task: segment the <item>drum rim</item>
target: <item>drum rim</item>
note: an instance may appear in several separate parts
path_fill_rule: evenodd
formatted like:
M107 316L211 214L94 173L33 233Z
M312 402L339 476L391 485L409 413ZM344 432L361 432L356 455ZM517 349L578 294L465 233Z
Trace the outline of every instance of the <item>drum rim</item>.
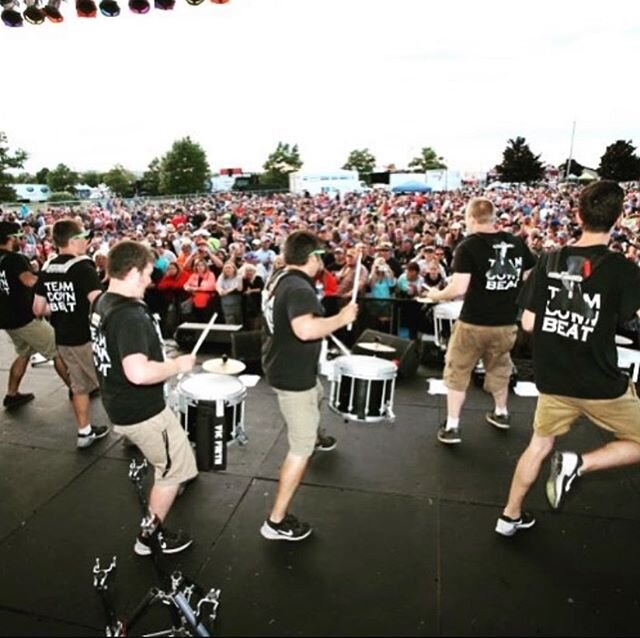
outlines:
M341 373L340 376L349 376L358 379L376 381L383 381L392 379L397 376L397 368L395 364L388 360L366 355L343 355L336 358L331 362L335 364L335 370ZM347 361L357 359L363 365L369 365L374 364L378 369L361 371L358 366L349 366ZM364 359L373 360L368 362L361 361Z

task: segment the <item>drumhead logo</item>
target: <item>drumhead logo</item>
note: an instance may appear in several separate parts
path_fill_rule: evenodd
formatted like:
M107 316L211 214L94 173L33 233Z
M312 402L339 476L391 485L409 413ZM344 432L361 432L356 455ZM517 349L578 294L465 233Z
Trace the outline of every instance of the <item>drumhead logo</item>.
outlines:
M586 305L592 310L591 317L585 314L559 308L553 303L556 296L561 292L561 288L548 285L549 296L547 300L541 331L554 334L562 337L583 342L587 341L598 323L601 305L601 296L599 292L594 294L582 293L582 297Z
M523 260L521 256L508 259L508 251L514 248L514 245L503 241L492 246L495 253L495 258L489 258L489 269L485 272L486 280L486 290L497 291L503 291L518 287L521 277Z

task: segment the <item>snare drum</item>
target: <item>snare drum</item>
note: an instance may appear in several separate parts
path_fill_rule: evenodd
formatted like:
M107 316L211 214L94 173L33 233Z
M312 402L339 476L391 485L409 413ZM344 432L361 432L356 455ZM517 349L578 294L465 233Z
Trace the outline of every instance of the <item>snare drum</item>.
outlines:
M449 301L437 304L433 309L435 343L443 350L445 350L447 342L452 330L453 324L459 317L462 309L463 301Z
M236 441L241 444L247 443L247 439L244 427L244 403L247 393L246 387L240 380L232 376L209 373L192 373L185 376L177 385L175 402L179 413L178 416L191 441L195 442L195 451L198 470L225 470L227 462L227 443Z
M337 357L333 362L334 366L330 392L329 408L349 420L369 422L378 422L384 420L394 421L393 406L397 368L395 364L389 361L371 356L357 355L350 355Z

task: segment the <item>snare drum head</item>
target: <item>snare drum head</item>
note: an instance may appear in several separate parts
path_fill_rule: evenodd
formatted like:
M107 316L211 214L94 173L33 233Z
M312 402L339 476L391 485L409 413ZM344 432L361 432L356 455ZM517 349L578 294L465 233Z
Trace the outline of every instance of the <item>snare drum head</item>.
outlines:
M396 366L391 362L387 360L371 356L361 355L345 355L335 359L335 365L338 371L342 374L363 379L386 379L395 378L397 371Z
M184 377L178 384L178 392L191 399L202 401L214 401L223 400L227 403L231 404L235 404L246 398L246 389L243 383L236 378L231 376L211 373L193 373Z

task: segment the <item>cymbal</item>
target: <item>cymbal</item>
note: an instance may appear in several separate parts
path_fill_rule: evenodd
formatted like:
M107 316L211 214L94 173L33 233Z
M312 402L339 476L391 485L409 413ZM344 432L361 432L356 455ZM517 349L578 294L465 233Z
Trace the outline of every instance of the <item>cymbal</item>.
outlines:
M241 361L225 357L220 358L206 360L202 364L202 368L207 372L219 374L235 375L241 373L246 369L246 365Z
M629 338L622 335L615 335L615 343L622 346L629 345L633 344L633 340Z
M391 346L382 343L376 342L361 342L356 344L359 347L370 351L377 352L392 353L397 350Z

